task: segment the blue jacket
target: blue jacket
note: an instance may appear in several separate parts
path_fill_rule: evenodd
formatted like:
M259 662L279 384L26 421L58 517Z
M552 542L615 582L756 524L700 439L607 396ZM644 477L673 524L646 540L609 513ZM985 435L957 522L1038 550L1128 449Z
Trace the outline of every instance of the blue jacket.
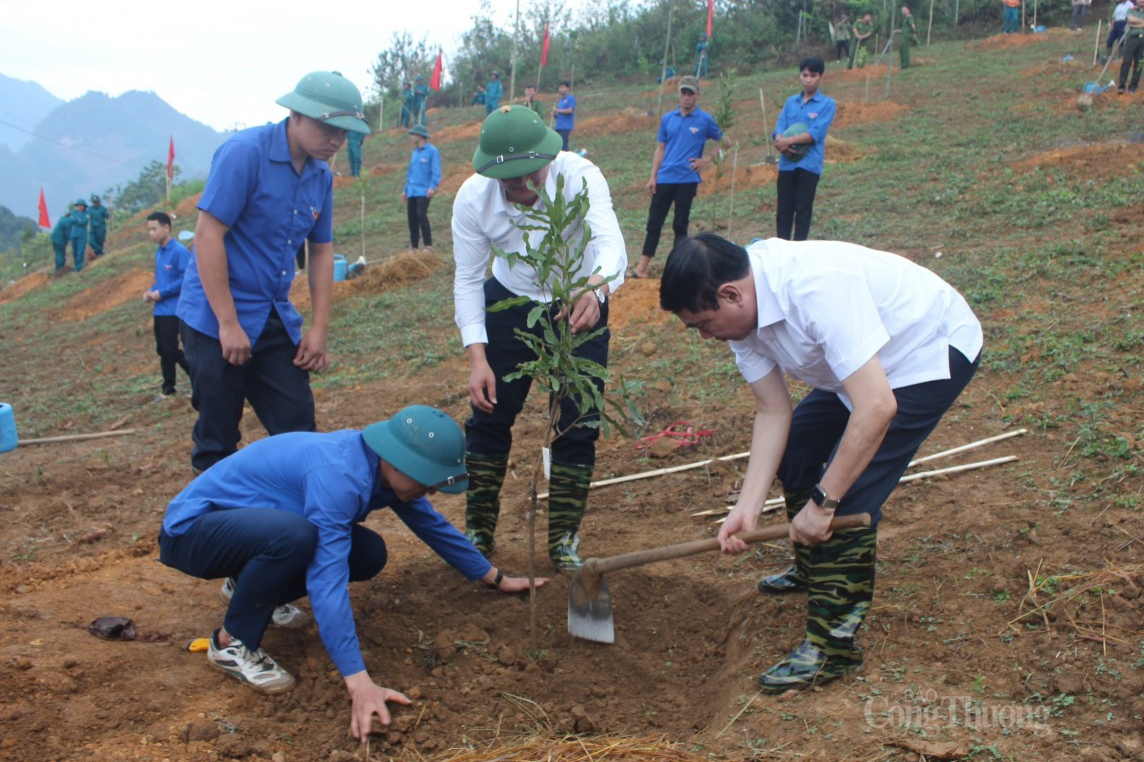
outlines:
M372 511L388 507L412 532L470 581L486 575L493 566L424 498L405 503L381 483L378 456L366 445L360 431L344 430L330 433L301 432L281 434L256 441L203 472L169 503L162 529L171 537L183 534L197 518L211 511L240 510L251 506L288 511L306 517L318 530L318 544L307 570L307 592L325 649L344 677L365 670L348 593L351 526L363 522Z

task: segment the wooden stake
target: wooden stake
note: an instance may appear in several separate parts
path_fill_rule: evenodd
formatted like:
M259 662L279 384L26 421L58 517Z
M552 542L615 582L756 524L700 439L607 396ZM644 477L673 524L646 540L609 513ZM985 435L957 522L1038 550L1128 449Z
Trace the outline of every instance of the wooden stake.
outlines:
M734 208L735 191L737 168L738 142L734 146L733 159L733 167L731 188L730 195L730 208L727 226L727 240L734 240L733 232Z
M934 4L935 0L931 0L929 12L929 17L927 29L927 35L926 46L928 47L931 43L932 26L933 20Z
M120 436L127 435L135 433L136 429L125 429L127 430L109 431L87 434L67 435L54 437L19 440L18 446L47 444L70 441L76 441L87 440L105 437Z
M360 222L361 256L365 258L365 197L363 193L360 199Z
M968 444L913 460L908 466L911 467L932 460L946 457L982 446L1011 438L1025 434L1027 430L1022 428L1008 433L970 443Z
M1102 19L1098 19L1098 26L1096 32L1096 37L1094 43L1093 67L1097 66L1098 58L1098 54L1101 35L1101 31Z

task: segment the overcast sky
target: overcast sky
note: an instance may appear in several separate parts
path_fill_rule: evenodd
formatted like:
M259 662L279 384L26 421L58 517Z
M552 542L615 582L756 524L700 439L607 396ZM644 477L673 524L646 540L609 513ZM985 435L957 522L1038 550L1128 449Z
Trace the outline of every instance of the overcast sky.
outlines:
M169 4L129 0L80 4L65 8L18 0L0 0L0 74L37 82L60 99L71 100L93 89L116 97L128 90L153 91L179 111L220 130L279 120L286 112L273 101L293 88L302 75L313 70L339 70L365 93L372 83L368 71L379 52L388 46L394 32L409 31L417 41L427 34L430 47L443 46L447 59L480 6L479 0L350 0L346 2L270 2L266 0L202 0ZM494 22L508 28L512 23L516 0L490 0ZM585 0L565 0L568 7L578 7ZM521 0L521 15L528 13L529 0Z

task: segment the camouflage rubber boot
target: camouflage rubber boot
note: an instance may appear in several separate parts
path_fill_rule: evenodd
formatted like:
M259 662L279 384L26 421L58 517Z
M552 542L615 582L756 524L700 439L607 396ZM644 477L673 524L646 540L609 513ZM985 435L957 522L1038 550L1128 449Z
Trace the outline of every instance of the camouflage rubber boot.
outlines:
M495 533L499 512L499 494L507 469L508 455L490 455L467 453L466 464L469 475L468 487L466 493L466 537L486 557L491 555L495 548Z
M876 533L866 529L837 532L827 543L809 548L807 626L805 639L794 651L758 678L758 683L764 692L775 693L825 683L860 667L864 661L864 655L856 640L858 630L871 606L874 588L876 549Z
M578 530L586 508L589 488L594 466L572 465L552 461L549 494L548 545L549 556L557 571L576 572L583 564L578 552L579 544Z
M758 590L764 593L779 594L805 591L807 582L806 566L808 549L804 546L794 545L795 562L785 570L779 573L763 577L758 584ZM788 521L792 521L809 500L812 488L795 492L784 492L784 497Z

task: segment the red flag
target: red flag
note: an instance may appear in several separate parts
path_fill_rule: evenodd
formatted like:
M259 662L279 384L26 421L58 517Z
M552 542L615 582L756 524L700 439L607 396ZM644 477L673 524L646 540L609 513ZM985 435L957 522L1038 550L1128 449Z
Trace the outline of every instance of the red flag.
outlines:
M546 24L541 55L541 66L542 68L547 66L548 57L550 42L549 26L547 22Z
M47 229L51 228L50 219L43 190L41 187L39 199L39 227Z
M170 139L168 156L166 170L167 177L169 181L173 180L174 163L176 154L172 136Z
M430 87L435 91L440 91L443 65L443 51L439 51L433 70L430 81Z
M708 0L708 12L706 34L709 41L713 33L712 32L714 9L714 0Z

